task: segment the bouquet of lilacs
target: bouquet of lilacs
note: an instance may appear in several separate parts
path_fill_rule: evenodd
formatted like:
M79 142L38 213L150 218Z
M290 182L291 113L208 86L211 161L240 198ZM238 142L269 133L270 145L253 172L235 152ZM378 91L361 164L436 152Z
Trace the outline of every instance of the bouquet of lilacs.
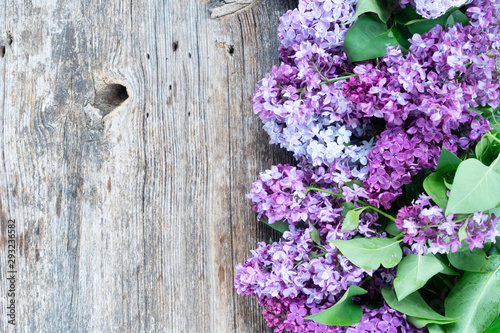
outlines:
M236 265L235 288L239 294L256 296L267 324L277 332L500 332L500 153L499 110L500 0L299 0L298 8L283 15L278 31L281 65L275 67L259 82L253 99L254 107L273 143L293 152L297 165L276 165L261 173L248 196L259 220L283 234L280 240L260 243L246 262Z

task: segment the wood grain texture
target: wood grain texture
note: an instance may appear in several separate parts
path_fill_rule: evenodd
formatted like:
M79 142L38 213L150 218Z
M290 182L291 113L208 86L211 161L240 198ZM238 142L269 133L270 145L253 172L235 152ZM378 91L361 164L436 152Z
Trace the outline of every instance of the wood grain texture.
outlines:
M238 296L233 289L234 265L245 260L258 242L270 238L270 231L257 223L245 195L260 172L279 162L291 162L290 155L270 145L258 118L253 114L250 99L256 82L278 61L276 32L279 16L297 4L294 0L228 1L222 5L200 0L126 1L102 1L0 0L0 332L272 332L265 326L254 298ZM15 218L17 235L16 327L7 324L7 222Z

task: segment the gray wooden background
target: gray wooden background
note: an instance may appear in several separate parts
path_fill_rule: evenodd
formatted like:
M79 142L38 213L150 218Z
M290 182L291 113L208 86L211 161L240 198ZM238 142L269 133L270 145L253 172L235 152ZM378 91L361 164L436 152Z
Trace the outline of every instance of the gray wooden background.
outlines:
M287 10L296 6L296 0L159 0L155 1L49 0L0 0L0 332L268 332L254 299L237 295L233 289L234 266L245 259L258 242L269 239L270 231L258 224L245 196L259 172L278 162L290 162L290 156L271 146L258 118L253 114L250 100L255 84L278 60L276 31L279 17ZM9 218L16 221L16 326L7 324L7 227Z

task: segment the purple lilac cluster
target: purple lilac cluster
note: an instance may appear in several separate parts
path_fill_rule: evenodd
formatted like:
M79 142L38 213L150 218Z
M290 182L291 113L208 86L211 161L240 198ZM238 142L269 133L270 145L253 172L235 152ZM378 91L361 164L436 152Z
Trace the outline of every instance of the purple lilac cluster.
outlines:
M351 264L346 258L339 254L335 248L326 241L337 237L336 233L332 232L323 236L325 244L316 244L311 238L312 227L305 229L297 229L292 225L289 232L285 232L281 241L270 244L260 243L259 247L252 252L253 256L244 263L236 266L237 273L235 280L236 290L243 295L256 295L260 305L264 307L263 314L269 326L275 326L275 333L284 330L296 332L309 332L307 321L302 318L319 312L334 304L351 285L359 285L368 272ZM321 325L325 328L320 332L325 332L327 325ZM322 324L313 322L316 327Z
M315 243L311 238L312 227L305 229L298 229L291 225L290 231L285 232L281 241L270 244L260 243L258 248L252 251L253 256L243 263L236 266L235 288L241 295L254 295L263 309L262 313L269 327L275 326L274 332L288 331L309 333L356 332L423 332L423 330L417 330L409 325L404 314L399 313L385 305L375 310L362 306L364 314L362 320L353 327L329 326L304 318L322 311L335 304L351 285L360 286L365 278L373 274L373 271L367 271L353 265L333 247L327 241L338 238L338 234L332 231L322 235L320 244ZM382 270L376 273L375 284L378 280L384 286L395 276Z
M353 333L370 333L375 332L398 333L413 333L426 332L426 329L418 329L414 327L407 322L406 315L399 312L391 308L385 303L382 307L375 309L369 309L362 305L363 312L363 316L360 322L352 327L347 328L346 329L338 332Z
M252 207L258 214L258 219L264 218L271 224L277 221L282 221L295 226L302 222L312 224L323 234L334 232L338 239L345 239L360 233L367 237L375 236L374 228L379 225L375 222L379 219L377 213L363 212L360 216L360 222L358 228L352 231L341 233L340 229L344 218L341 214L343 213L342 203L369 197L364 188L355 185L351 188L343 185L351 180L348 168L333 165L326 169L321 167L304 171L292 166L279 164L260 174L259 180L255 182L247 197L252 200ZM310 191L304 194L310 185L325 190L339 192L341 188L345 194L345 198L337 198L331 194L318 191Z
M475 248L483 248L486 241L496 242L496 237L500 236L500 230L498 229L499 217L481 212L476 212L470 215L457 215L451 214L445 216L442 208L431 205L430 200L432 197L422 194L411 206L406 206L400 209L395 222L397 227L404 232L404 242L411 246L412 252L418 255L429 253L455 253L462 245L459 239L459 231L464 225L466 236L463 240L468 246L471 251Z
M380 289L392 281L396 270L366 271L353 265L327 241L335 239L350 239L359 233L367 237L386 237L384 232L377 231L377 214L365 210L360 214L359 225L354 231L342 232L343 214L348 202L353 207L360 206L358 200L362 199L377 207L389 207L412 177L422 169L435 167L442 147L458 154L466 152L490 127L487 121L470 109L480 106L498 107L500 87L497 69L500 41L497 0L471 0L465 6L470 21L468 26L437 27L425 34L413 36L409 53L405 55L397 48L390 49L380 62L368 61L356 64L349 62L343 48L344 37L350 27L356 1L300 0L298 8L285 14L281 19L279 30L281 65L276 67L259 82L253 99L255 111L263 121L272 141L293 152L300 166L278 165L262 173L248 195L259 218L271 224L281 221L291 226L280 241L269 244L261 243L246 262L236 267L235 287L239 294L256 296L269 326L275 326L275 332L425 332L411 326L404 315L383 304L379 309L368 309L366 305L382 302ZM431 205L428 197L422 195L412 206L401 208L395 223L404 233L404 240L416 254L454 252L461 246L458 238L459 230L465 231L465 240L470 249L481 247L485 240L495 240L499 218L481 213L464 216L444 216L442 209ZM304 318L334 305L352 284L368 289L368 294L354 297L355 303L363 308L363 320L352 327L328 326ZM412 4L422 16L431 18L465 1L455 0L401 0L398 5ZM306 191L308 187L334 192ZM320 240L313 240L311 234L317 232ZM354 73L348 80L340 79ZM365 187L358 186L360 179Z
M499 104L500 86L496 69L499 51L494 47L500 44L500 34L483 33L484 23L480 24L484 17L472 22L477 24L464 27L459 23L447 29L437 26L423 35L414 34L407 56L395 48L388 51L377 68L371 64L358 65L354 70L355 75L343 85L344 96L357 106L351 114L352 118L362 119L367 122L374 118L384 119L387 123L385 130L378 136L378 140L368 155L368 175L363 182L371 195L370 203L377 206L382 205L387 208L401 192L402 186L411 182L411 177L424 168L435 167L442 146L455 153L462 153L480 138L490 127L487 121L470 108L489 105L495 109ZM348 119L340 110L336 112Z

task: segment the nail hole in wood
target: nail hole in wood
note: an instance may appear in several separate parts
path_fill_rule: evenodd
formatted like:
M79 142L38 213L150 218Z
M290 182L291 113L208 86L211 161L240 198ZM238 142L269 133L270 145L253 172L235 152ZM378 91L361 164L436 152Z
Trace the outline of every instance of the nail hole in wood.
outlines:
M234 47L233 45L229 45L228 49L228 53L232 56L233 55L235 50L234 51Z
M188 57L191 58L192 57L191 53L188 53Z
M177 51L178 47L178 41L174 41L172 44L173 50L174 52Z
M172 85L169 85L169 90L172 90Z
M149 118L149 113L146 113L146 118Z
M3 58L5 54L5 46L1 45L0 48L0 57Z
M93 106L100 110L103 117L108 114L128 99L129 97L126 87L120 84L109 84L107 85L97 92Z
M148 53L147 52L146 57L149 61L150 57L150 54Z

